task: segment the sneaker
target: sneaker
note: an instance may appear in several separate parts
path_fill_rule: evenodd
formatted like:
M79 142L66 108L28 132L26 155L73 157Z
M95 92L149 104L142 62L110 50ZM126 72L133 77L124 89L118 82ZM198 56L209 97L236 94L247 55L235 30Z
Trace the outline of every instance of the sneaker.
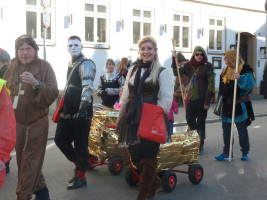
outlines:
M215 155L215 159L216 159L220 161L229 160L229 155L224 153L220 154L222 155L216 156ZM233 154L232 156L232 161L233 159Z
M248 153L243 153L241 157L241 161L242 160L246 161L249 160L248 155Z

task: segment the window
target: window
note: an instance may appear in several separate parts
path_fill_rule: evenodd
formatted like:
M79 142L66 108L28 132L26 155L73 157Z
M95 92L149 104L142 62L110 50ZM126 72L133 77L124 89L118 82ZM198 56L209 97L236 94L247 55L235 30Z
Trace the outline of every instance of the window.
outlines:
M225 28L224 23L225 25L224 18L213 17L209 17L209 44L208 46L209 52L220 52L218 53L224 52L225 47Z
M133 45L135 45L137 44L139 39L146 35L152 35L152 29L153 13L152 9L138 8L134 8L133 11L133 36Z
M98 44L103 45L108 44L108 16L109 6L107 3L87 2L89 3L85 3L85 41L90 44Z
M175 41L175 47L180 50L190 51L191 47L191 15L186 13L174 13L173 16L173 38Z
M43 13L44 9L42 0L26 0L26 33L33 36L34 39L36 39L37 43L41 43L43 39L44 35L44 30L43 25L44 27L43 18ZM50 15L50 27L46 29L46 38L48 42L54 42L54 15L54 2L55 1L51 0L50 6L51 7L47 8L48 12Z

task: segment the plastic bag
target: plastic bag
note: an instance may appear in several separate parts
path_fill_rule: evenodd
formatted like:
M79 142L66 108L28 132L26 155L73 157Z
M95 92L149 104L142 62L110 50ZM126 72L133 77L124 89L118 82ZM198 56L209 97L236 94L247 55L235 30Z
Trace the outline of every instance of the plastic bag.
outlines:
M141 113L141 117L139 125L138 133L138 137L146 139L154 142L161 143L163 143L162 144L166 142L166 128L164 116L164 111L162 107L155 105L147 103L144 103L142 107Z

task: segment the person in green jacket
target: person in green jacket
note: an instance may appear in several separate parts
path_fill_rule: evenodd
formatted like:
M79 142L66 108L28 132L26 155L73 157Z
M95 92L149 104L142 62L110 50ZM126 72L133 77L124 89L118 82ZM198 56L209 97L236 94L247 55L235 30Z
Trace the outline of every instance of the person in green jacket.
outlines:
M192 130L197 130L200 138L200 144L199 155L204 153L203 145L204 147L204 139L206 138L205 129L205 121L207 116L207 112L210 106L210 102L212 97L213 97L215 85L215 74L214 69L211 63L209 63L207 59L207 55L204 49L200 46L196 46L189 62L187 62L184 66L180 68L180 75L186 75L189 81L188 85L189 91L188 100L186 108L186 118L188 126ZM176 66L175 63L172 63L172 66Z

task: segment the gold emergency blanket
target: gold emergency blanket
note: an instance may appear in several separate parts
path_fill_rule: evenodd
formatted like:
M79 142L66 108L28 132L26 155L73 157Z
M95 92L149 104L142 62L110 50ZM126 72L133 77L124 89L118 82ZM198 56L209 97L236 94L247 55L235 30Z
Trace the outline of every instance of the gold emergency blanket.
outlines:
M126 155L123 149L122 148L118 148L118 136L114 129L112 128L107 128L106 125L115 125L118 114L119 111L112 109L108 109L98 108L100 109L95 111L92 120L91 130L88 138L89 146L89 153L99 158L103 161L110 158L114 156L119 156L125 161L127 161ZM96 106L94 106L95 110Z
M158 156L158 170L168 169L172 169L178 166L185 164L191 165L197 163L198 163L198 161L199 155L198 155L200 140L197 132L195 131L189 131L191 132L186 132L183 134L172 135L172 142L170 143L162 144L159 151Z
M107 128L106 125L115 125L118 115L119 111L113 109L103 108L103 106L98 107L94 105L94 109L95 111L92 120L91 130L89 136L89 153L99 158L103 161L110 158L114 156L120 156L127 164L128 161L125 153L123 149L118 147L118 136L116 132L113 128ZM183 134L172 135L172 143L160 144L160 149L158 155L158 170L168 169L172 169L178 166L185 164L191 165L199 162L198 161L199 155L198 155L200 140L197 131L190 131Z

